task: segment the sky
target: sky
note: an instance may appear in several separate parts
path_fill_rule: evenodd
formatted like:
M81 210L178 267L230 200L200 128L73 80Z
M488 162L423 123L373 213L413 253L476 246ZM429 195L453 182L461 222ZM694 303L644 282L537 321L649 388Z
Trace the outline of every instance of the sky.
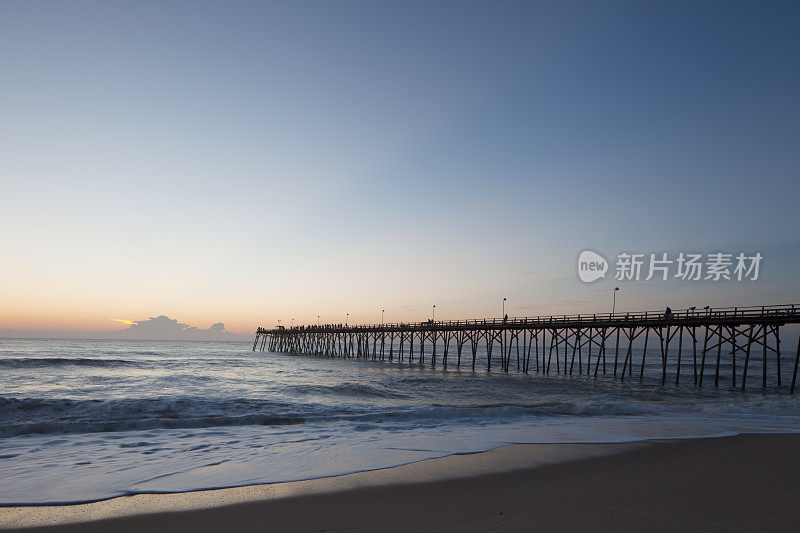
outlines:
M797 2L411 2L19 2L5 0L0 9L0 335L103 335L160 317L203 330L221 325L232 334L247 335L260 325L325 322L375 323L420 320L429 318L436 304L436 319L501 316L503 297L510 316L609 311L616 285L618 310L799 303L800 219L795 215L800 183L800 9ZM761 253L759 278L745 281L615 280L613 263L620 252L677 253ZM588 284L578 280L576 258L586 248L600 253L611 264L607 277Z

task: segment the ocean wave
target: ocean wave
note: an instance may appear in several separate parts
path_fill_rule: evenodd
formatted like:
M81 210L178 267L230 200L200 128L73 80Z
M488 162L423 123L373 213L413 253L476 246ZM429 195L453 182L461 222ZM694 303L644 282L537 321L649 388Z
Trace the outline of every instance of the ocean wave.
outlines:
M0 358L0 368L15 369L35 368L56 366L107 367L132 367L141 366L142 362L122 359L69 358L56 357L16 358Z
M417 377L403 377L398 380L398 382L408 384L428 384L445 383L447 378L438 377L426 376L419 376Z
M538 402L434 403L409 405L405 402L387 405L370 402L331 402L313 403L303 400L283 402L248 398L209 398L185 397L98 399L85 400L0 397L0 438L32 434L119 432L139 430L205 428L229 426L274 426L311 424L326 431L362 430L367 427L396 431L421 427L500 424L539 420L602 417L644 417L659 415L699 413L732 415L738 413L746 414L771 409L726 403L703 406L691 405L664 406L650 402L624 401L607 398L584 400L544 399ZM379 390L345 383L338 387L305 386L301 389L310 394L335 388L345 388L348 393L372 395Z
M335 385L295 385L287 387L288 390L296 393L310 395L328 395L361 398L374 398L397 399L407 398L407 395L361 384L351 383L344 383Z
M472 423L500 423L530 417L647 415L654 411L644 407L618 402L589 402L585 404L572 402L502 403L463 405L432 404L427 406L376 406L367 404L363 406L348 406L305 403L280 403L255 399L229 398L223 399L186 397L172 398L91 400L16 398L0 397L0 437L12 437L28 434L109 432L158 429L174 429L256 425L271 426L311 423L323 425L343 423L347 425L384 424L392 430L429 425ZM364 388L350 384L349 390L364 395Z
M651 414L657 411L652 407L628 402L597 401L582 403L567 401L550 401L535 403L504 403L471 405L462 407L467 409L490 410L517 409L533 414L546 415L598 416L615 416L619 415L626 416Z
M584 404L566 401L547 402L522 404L507 403L462 405L433 405L429 407L391 410L359 414L347 414L336 418L354 422L394 422L425 423L434 420L449 420L454 422L475 421L488 423L509 421L523 417L559 417L563 416L582 417L607 416L643 416L657 413L652 407L615 402L589 402Z
M170 419L132 419L112 421L93 420L89 421L45 421L6 425L0 427L0 437L5 438L33 434L51 434L116 432L158 429L181 429L255 425L268 426L280 426L304 423L304 419L300 417L260 415L245 415L243 416L210 416L194 418Z
M35 433L84 433L107 432L147 429L170 429L252 425L279 425L300 424L304 422L303 414L292 405L247 399L232 399L228 400L197 398L177 398L88 400L19 398L0 397L0 437L10 437Z

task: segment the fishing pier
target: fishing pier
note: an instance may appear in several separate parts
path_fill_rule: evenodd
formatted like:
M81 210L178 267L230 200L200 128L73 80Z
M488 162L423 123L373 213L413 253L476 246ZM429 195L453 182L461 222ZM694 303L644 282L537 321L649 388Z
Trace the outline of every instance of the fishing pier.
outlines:
M800 334L795 351L783 349L781 330L800 321L800 305L780 305L776 306L690 309L668 311L525 317L364 325L330 324L257 329L252 350L344 358L437 365L476 368L476 363L488 371L551 374L601 376L622 380L641 379L655 371L662 385L673 379L676 385L687 382L701 387L710 385L736 388L757 387L794 392L800 358Z

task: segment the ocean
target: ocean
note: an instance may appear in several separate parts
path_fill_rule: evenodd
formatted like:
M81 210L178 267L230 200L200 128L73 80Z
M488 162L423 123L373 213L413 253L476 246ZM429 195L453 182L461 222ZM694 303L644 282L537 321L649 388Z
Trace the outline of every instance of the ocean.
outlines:
M0 505L84 502L137 493L173 492L315 478L398 465L430 458L482 451L511 443L624 442L648 439L721 436L747 432L797 432L800 428L800 400L769 387L767 391L693 386L692 366L686 365L680 386L661 386L657 376L661 356L653 350L645 380L528 374L505 373L462 368L396 363L335 359L251 351L252 343L0 339L0 501ZM760 365L757 354L750 363Z

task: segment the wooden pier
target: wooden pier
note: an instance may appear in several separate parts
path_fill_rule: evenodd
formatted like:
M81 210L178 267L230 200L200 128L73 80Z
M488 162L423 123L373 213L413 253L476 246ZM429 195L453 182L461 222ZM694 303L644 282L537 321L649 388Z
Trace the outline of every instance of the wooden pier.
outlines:
M453 321L433 321L372 325L327 324L257 329L253 349L284 353L411 363L476 368L476 361L487 371L499 368L502 372L538 373L545 374L607 376L622 380L645 377L645 368L653 369L653 361L648 362L648 343L656 353L656 370L662 385L672 378L677 386L683 381L702 387L712 380L715 387L722 385L746 390L747 384L794 393L800 356L800 335L795 350L785 359L780 330L785 326L800 323L800 305L690 309L670 311L606 314L590 314ZM789 380L782 376L782 367L788 364L792 374Z

